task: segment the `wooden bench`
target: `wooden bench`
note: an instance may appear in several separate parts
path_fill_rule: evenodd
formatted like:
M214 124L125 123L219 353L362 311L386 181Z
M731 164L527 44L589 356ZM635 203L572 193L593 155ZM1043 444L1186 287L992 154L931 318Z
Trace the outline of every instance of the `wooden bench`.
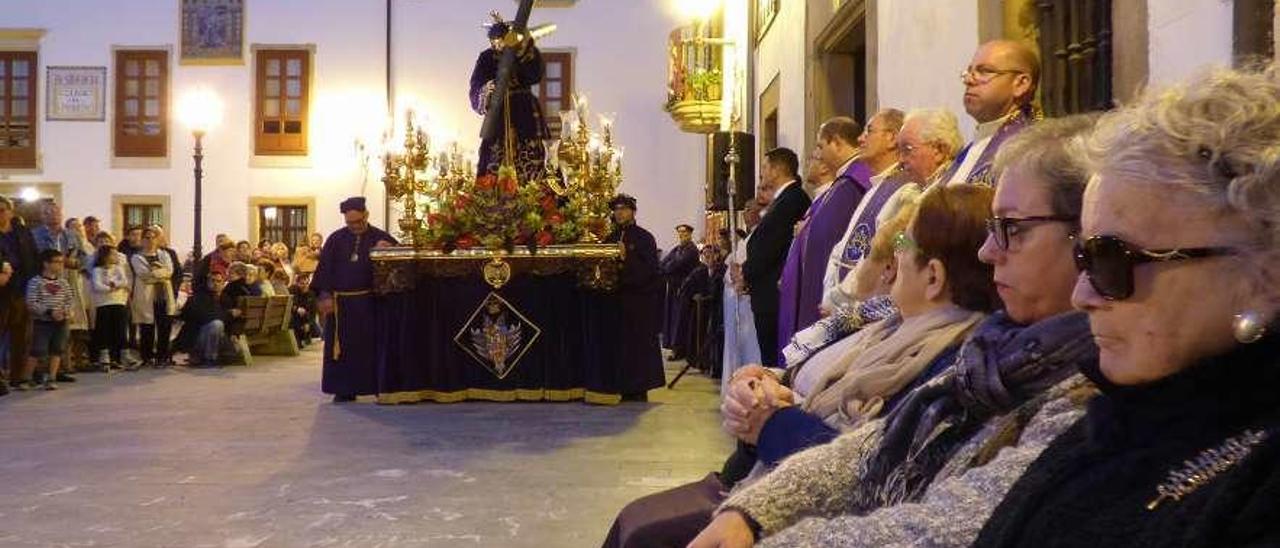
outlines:
M300 352L297 342L290 328L293 305L293 297L289 295L268 297L241 297L238 303L244 322L244 336L237 344L245 355L246 366L251 364L253 355L268 355L297 356Z

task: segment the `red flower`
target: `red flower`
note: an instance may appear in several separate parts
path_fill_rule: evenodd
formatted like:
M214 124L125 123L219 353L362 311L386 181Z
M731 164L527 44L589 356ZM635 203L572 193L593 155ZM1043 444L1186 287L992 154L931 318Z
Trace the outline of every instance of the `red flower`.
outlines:
M504 193L510 195L515 194L517 188L517 184L515 179L510 178L506 178L500 181L501 186Z
M463 194L456 196L453 206L458 210L465 209L471 202L470 196Z
M456 244L459 249L469 249L475 246L480 242L471 234L469 233L461 236L457 239Z
M547 217L547 221L550 225L555 226L563 224L564 218L562 214L557 212L553 213Z
M486 174L479 177L476 181L476 186L478 189L485 190L493 188L497 182L497 177L493 174Z
M540 246L548 246L554 243L554 237L549 231L544 230L537 233L537 244Z

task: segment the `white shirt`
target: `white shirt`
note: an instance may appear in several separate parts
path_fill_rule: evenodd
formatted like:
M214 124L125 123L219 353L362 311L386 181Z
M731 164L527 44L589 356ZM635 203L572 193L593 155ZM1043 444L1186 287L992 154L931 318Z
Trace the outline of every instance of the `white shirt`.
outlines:
M946 184L949 185L965 183L997 131L1013 115L1011 114L992 121L980 124L976 129L974 138L960 166Z
M799 180L793 179L786 183L777 189L773 196L775 201L791 186L796 184L800 184ZM772 206L772 202L770 203L770 210Z

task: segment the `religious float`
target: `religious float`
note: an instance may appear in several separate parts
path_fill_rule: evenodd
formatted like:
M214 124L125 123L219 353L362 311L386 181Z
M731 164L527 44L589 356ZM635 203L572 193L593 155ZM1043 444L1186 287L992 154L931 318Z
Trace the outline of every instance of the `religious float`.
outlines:
M517 170L513 139L506 141L504 159L496 172L478 172L455 145L434 152L429 137L410 112L406 119L402 149L384 154L382 179L389 197L400 205L399 236L406 245L372 250L375 293L381 296L378 403L449 402L468 400L509 401L580 401L613 405L621 400L618 339L626 336L622 314L615 292L624 255L622 245L602 243L611 230L608 205L622 180L622 150L614 145L613 120L603 115L593 129L585 98L576 97L573 110L561 112L562 134L539 144L544 150L538 177L520 177L531 172L527 165Z

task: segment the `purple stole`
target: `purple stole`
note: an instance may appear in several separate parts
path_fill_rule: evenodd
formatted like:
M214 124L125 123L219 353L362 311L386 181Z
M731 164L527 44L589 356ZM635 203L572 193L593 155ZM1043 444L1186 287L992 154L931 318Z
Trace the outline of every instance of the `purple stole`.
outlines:
M779 319L779 343L782 347L789 343L793 334L817 321L823 290L823 282L832 249L839 243L857 205L863 197L872 173L864 163L856 161L834 181L828 190L813 202L805 216L805 226L793 239L781 277Z
M994 185L996 181L991 180L994 158L1003 142L1015 135L1034 121L1032 114L1023 109L1011 117L999 127L965 179L965 183ZM942 184L947 184L956 174L973 146L973 141L961 149L942 177L937 180Z
M907 177L903 171L899 170L888 176L877 185L873 187L871 193L864 198L866 204L858 218L853 220L853 231L840 257L840 264L838 271L837 283L845 277L851 269L848 265L855 264L868 253L871 241L877 231L877 218L883 208L892 196L907 183Z

